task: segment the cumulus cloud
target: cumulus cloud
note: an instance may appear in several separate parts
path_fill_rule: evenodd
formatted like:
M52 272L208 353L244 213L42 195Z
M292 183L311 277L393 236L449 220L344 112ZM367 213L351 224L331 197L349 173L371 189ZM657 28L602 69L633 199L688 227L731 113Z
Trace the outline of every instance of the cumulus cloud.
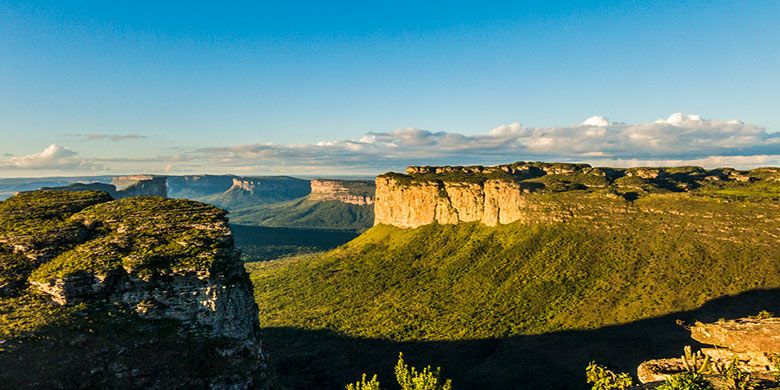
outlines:
M600 162L618 165L652 165L666 162L681 163L698 162L706 166L727 165L746 166L778 164L780 153L780 134L767 132L763 127L736 120L710 120L694 114L675 113L665 118L648 123L629 124L611 121L604 116L593 116L576 125L538 128L526 127L517 122L496 127L480 135L464 135L459 133L408 128L385 132L369 132L356 139L322 142L311 145L276 145L267 143L202 149L196 152L201 158L211 159L217 164L244 169L273 166L302 167L367 167L379 169L394 168L408 164L461 164L478 163L487 164L521 160L542 160Z
M66 147L56 144L52 144L41 152L22 156L11 157L5 161L0 160L0 168L11 170L90 170L96 168L93 163L79 157L78 153Z
M527 127L518 122L503 125L475 134L405 128L388 131L373 131L351 138L307 144L284 145L263 143L193 149L177 148L169 155L145 157L129 155L125 156L84 159L68 148L53 144L41 153L0 159L0 169L83 170L105 169L126 172L146 172L268 174L276 173L297 174L370 174L391 170L402 170L406 165L429 164L443 165L466 164L494 164L525 160L581 162L605 166L696 165L708 167L730 166L740 168L780 165L780 134L767 131L764 127L737 120L707 119L695 114L675 113L664 118L644 123L626 123L613 121L606 117L596 115L572 125L549 127Z

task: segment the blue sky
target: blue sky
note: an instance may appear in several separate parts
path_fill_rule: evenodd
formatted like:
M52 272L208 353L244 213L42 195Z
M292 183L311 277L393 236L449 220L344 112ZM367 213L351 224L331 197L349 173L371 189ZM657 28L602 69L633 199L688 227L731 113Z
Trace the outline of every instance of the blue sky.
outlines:
M779 164L780 96L780 1L759 1L553 2L317 2L184 2L12 1L0 0L0 176L134 172L291 173L372 173L416 163L493 163L526 159L544 159L633 164L684 161L748 166ZM579 124L595 114L609 118L597 143ZM700 115L705 121L682 121L646 127L677 112ZM497 142L489 132L515 122L525 129ZM559 148L562 136L577 145ZM658 144L691 142L666 149Z

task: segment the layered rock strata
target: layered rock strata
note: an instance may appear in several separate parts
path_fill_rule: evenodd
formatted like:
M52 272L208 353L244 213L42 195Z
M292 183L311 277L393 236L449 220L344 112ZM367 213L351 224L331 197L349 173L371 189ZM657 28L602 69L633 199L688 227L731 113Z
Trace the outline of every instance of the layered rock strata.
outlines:
M329 180L315 179L310 181L311 191L309 199L314 201L327 200L333 200L348 204L363 205L372 205L374 202L375 186L372 182L353 180Z

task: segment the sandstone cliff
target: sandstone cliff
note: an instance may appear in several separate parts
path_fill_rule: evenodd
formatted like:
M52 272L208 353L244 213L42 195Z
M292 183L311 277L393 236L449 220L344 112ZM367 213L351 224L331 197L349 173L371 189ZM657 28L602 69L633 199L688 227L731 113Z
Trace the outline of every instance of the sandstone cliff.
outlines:
M375 185L371 182L355 180L331 180L315 179L310 181L311 191L309 198L314 201L323 200L334 200L349 204L362 205L372 205L374 201Z
M10 359L35 353L36 348L64 350L59 369L76 371L68 374L99 387L112 387L117 383L131 387L205 386L242 388L262 385L265 380L265 361L258 338L258 311L253 299L251 283L235 248L224 211L197 202L149 197L137 197L113 201L104 193L88 191L38 191L18 195L0 203L0 294L0 308L7 303L14 307L10 317L23 319L22 325L1 330L0 337L20 341ZM54 330L55 334L68 333L94 347L84 348L82 352L93 357L91 369L78 366L84 357L78 355L70 340L57 335L49 339L46 335ZM174 353L163 366L149 366L142 356L156 346ZM177 371L173 367L196 367L204 356L219 356L220 362L209 362L208 373ZM128 358L119 366L108 364L104 367L94 362L116 360L116 354L125 354ZM45 300L61 307L39 320L39 308L49 306ZM97 333L84 335L80 329L86 322L103 329ZM22 343L23 338L32 333L43 335L37 343ZM63 386L56 377L48 378L38 386ZM15 368L14 363L2 360L0 366ZM45 360L35 358L27 364L44 364Z
M488 167L442 167L410 166L406 175L390 173L376 177L375 224L385 224L405 228L413 228L431 223L452 224L463 222L477 222L490 226L515 222L562 221L577 213L591 213L590 218L599 218L599 204L608 205L614 210L624 208L639 197L650 194L698 192L721 190L767 180L778 180L780 176L774 168L740 171L728 168L708 170L698 167L636 168L596 168L586 164L536 163L519 162L511 164ZM586 198L592 203L584 206Z

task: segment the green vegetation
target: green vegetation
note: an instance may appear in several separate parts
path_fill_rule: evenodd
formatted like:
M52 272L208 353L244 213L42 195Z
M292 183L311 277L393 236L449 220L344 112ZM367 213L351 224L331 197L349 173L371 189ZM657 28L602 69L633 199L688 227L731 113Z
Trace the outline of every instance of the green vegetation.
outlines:
M623 196L629 200L635 200L639 195L678 192L701 193L731 198L735 200L752 199L780 200L780 171L776 168L761 168L750 171L742 171L726 168L708 171L700 167L689 166L675 167L605 168L593 168L585 164L550 163L534 162L518 162L496 167L416 167L417 172L410 174L387 173L379 177L394 180L397 184L407 186L423 183L433 183L440 186L445 182L477 183L481 184L488 180L498 180L516 182L524 189L539 192L598 191L602 189Z
M711 383L706 379L704 375L694 372L686 371L681 373L670 376L663 384L659 385L656 389L661 390L715 390Z
M749 316L749 318L754 319L765 319L770 318L775 316L774 313L770 312L766 310L762 310L755 315Z
M586 379L587 383L592 384L592 390L625 390L631 388L633 385L633 381L630 375L626 373L616 373L608 369L604 366L591 362L586 368Z
M373 206L349 204L334 200L311 200L306 197L289 201L277 203L255 205L231 210L230 219L232 223L247 225L274 227L285 227L306 229L353 230L365 230L371 227L374 219Z
M404 361L403 354L399 352L399 357L395 369L396 379L402 390L452 390L452 381L449 379L442 379L441 368L437 367L434 371L430 366L426 366L422 371L418 371L415 367L409 365Z
M240 225L232 224L231 228L236 246L241 252L243 261L262 261L303 254L309 254L329 250L346 243L358 236L357 232L346 230L284 228Z
M399 357L394 370L397 382L401 390L452 390L452 380L448 379L442 379L441 368L432 369L431 366L424 367L422 371L418 371L415 367L408 365L404 360L403 353L399 353ZM377 375L374 375L370 381L366 381L366 374L363 372L361 380L353 384L348 384L345 390L379 390L380 388Z
M367 380L367 376L364 372L360 381L352 383L346 385L346 390L380 390L380 384L377 378L377 375L373 375L373 377L369 380Z
M328 328L360 337L388 337L399 340L435 340L537 333L560 329L592 328L694 308L715 297L761 287L780 287L777 264L780 248L768 244L775 241L757 225L748 243L710 238L707 226L694 230L685 225L675 227L669 223L633 220L633 230L595 230L570 224L526 225L515 224L489 228L474 224L451 226L431 225L412 230L404 230L386 226L376 226L343 248L319 257L287 260L279 264L251 264L250 269L255 283L257 300L266 313L261 322L269 326L300 326L312 329Z
M532 372L540 370L538 358L569 374L573 362L577 371L595 357L579 350L570 358L553 357L556 349L568 347L550 343L543 353L525 346L531 336L572 341L565 335L572 333L613 337L598 330L610 326L636 330L635 321L654 326L653 318L699 308L711 301L759 289L780 289L779 248L775 243L780 232L780 207L771 200L753 198L736 201L716 194L672 192L646 195L632 202L573 191L535 195L578 210L579 215L562 222L520 223L488 227L473 223L454 225L427 225L413 230L377 225L344 246L329 253L247 265L255 286L256 301L263 309L260 320L268 334L289 334L291 328L318 334L329 331L341 337L360 340L387 340L388 349L397 343L420 345L418 352L434 341L446 351L449 345L483 354L468 367L448 360L444 366L454 367L458 383L468 380L467 371L476 383L511 387L510 378L541 384L559 383L555 378L537 379ZM282 360L313 359L286 348L277 357ZM323 342L305 355L328 354L333 345ZM476 340L510 340L493 350ZM532 354L522 359L508 352L518 349ZM620 359L605 362L630 371L637 367L622 367ZM499 363L512 367L513 372L496 372ZM674 318L666 321L673 328Z
M116 270L136 272L139 277L167 275L178 272L210 270L221 265L214 261L216 251L233 250L224 212L213 207L195 202L157 198L131 198L114 201L104 192L37 191L12 197L0 203L0 388L205 388L210 379L220 376L244 375L255 367L257 362L239 351L234 357L226 357L219 352L235 347L235 341L208 337L182 327L181 322L170 320L143 320L132 309L101 300L64 305L53 304L52 297L29 286L28 280L46 280L83 272L103 274Z
M225 212L208 205L188 200L139 197L98 204L70 217L69 222L93 226L95 238L59 255L36 269L30 279L41 282L82 272L103 276L120 270L146 277L159 272L181 273L199 270L210 270L221 252L232 249L232 242L229 237L230 233L224 223Z
M780 201L780 186L775 182L757 182L755 183L746 183L734 184L726 186L708 187L702 190L703 192L717 195L735 200L754 199L762 199L776 201Z
M249 177L235 178L242 182L245 187L233 186L223 192L212 194L192 199L214 205L223 209L232 211L252 205L276 203L299 198L307 195L310 191L309 181L285 176L267 176L265 177Z
M83 225L69 218L75 213L92 205L112 200L106 193L88 191L80 192L39 191L19 194L0 203L0 297L13 296L26 285L27 279L37 265L37 258L46 259L54 256L57 252L69 249L85 238L87 232ZM13 247L23 248L31 257L13 252Z
M718 373L719 373L726 385L727 389L732 390L752 390L757 387L752 383L750 374L740 369L738 366L739 361L736 355L728 365L713 365L713 370Z

